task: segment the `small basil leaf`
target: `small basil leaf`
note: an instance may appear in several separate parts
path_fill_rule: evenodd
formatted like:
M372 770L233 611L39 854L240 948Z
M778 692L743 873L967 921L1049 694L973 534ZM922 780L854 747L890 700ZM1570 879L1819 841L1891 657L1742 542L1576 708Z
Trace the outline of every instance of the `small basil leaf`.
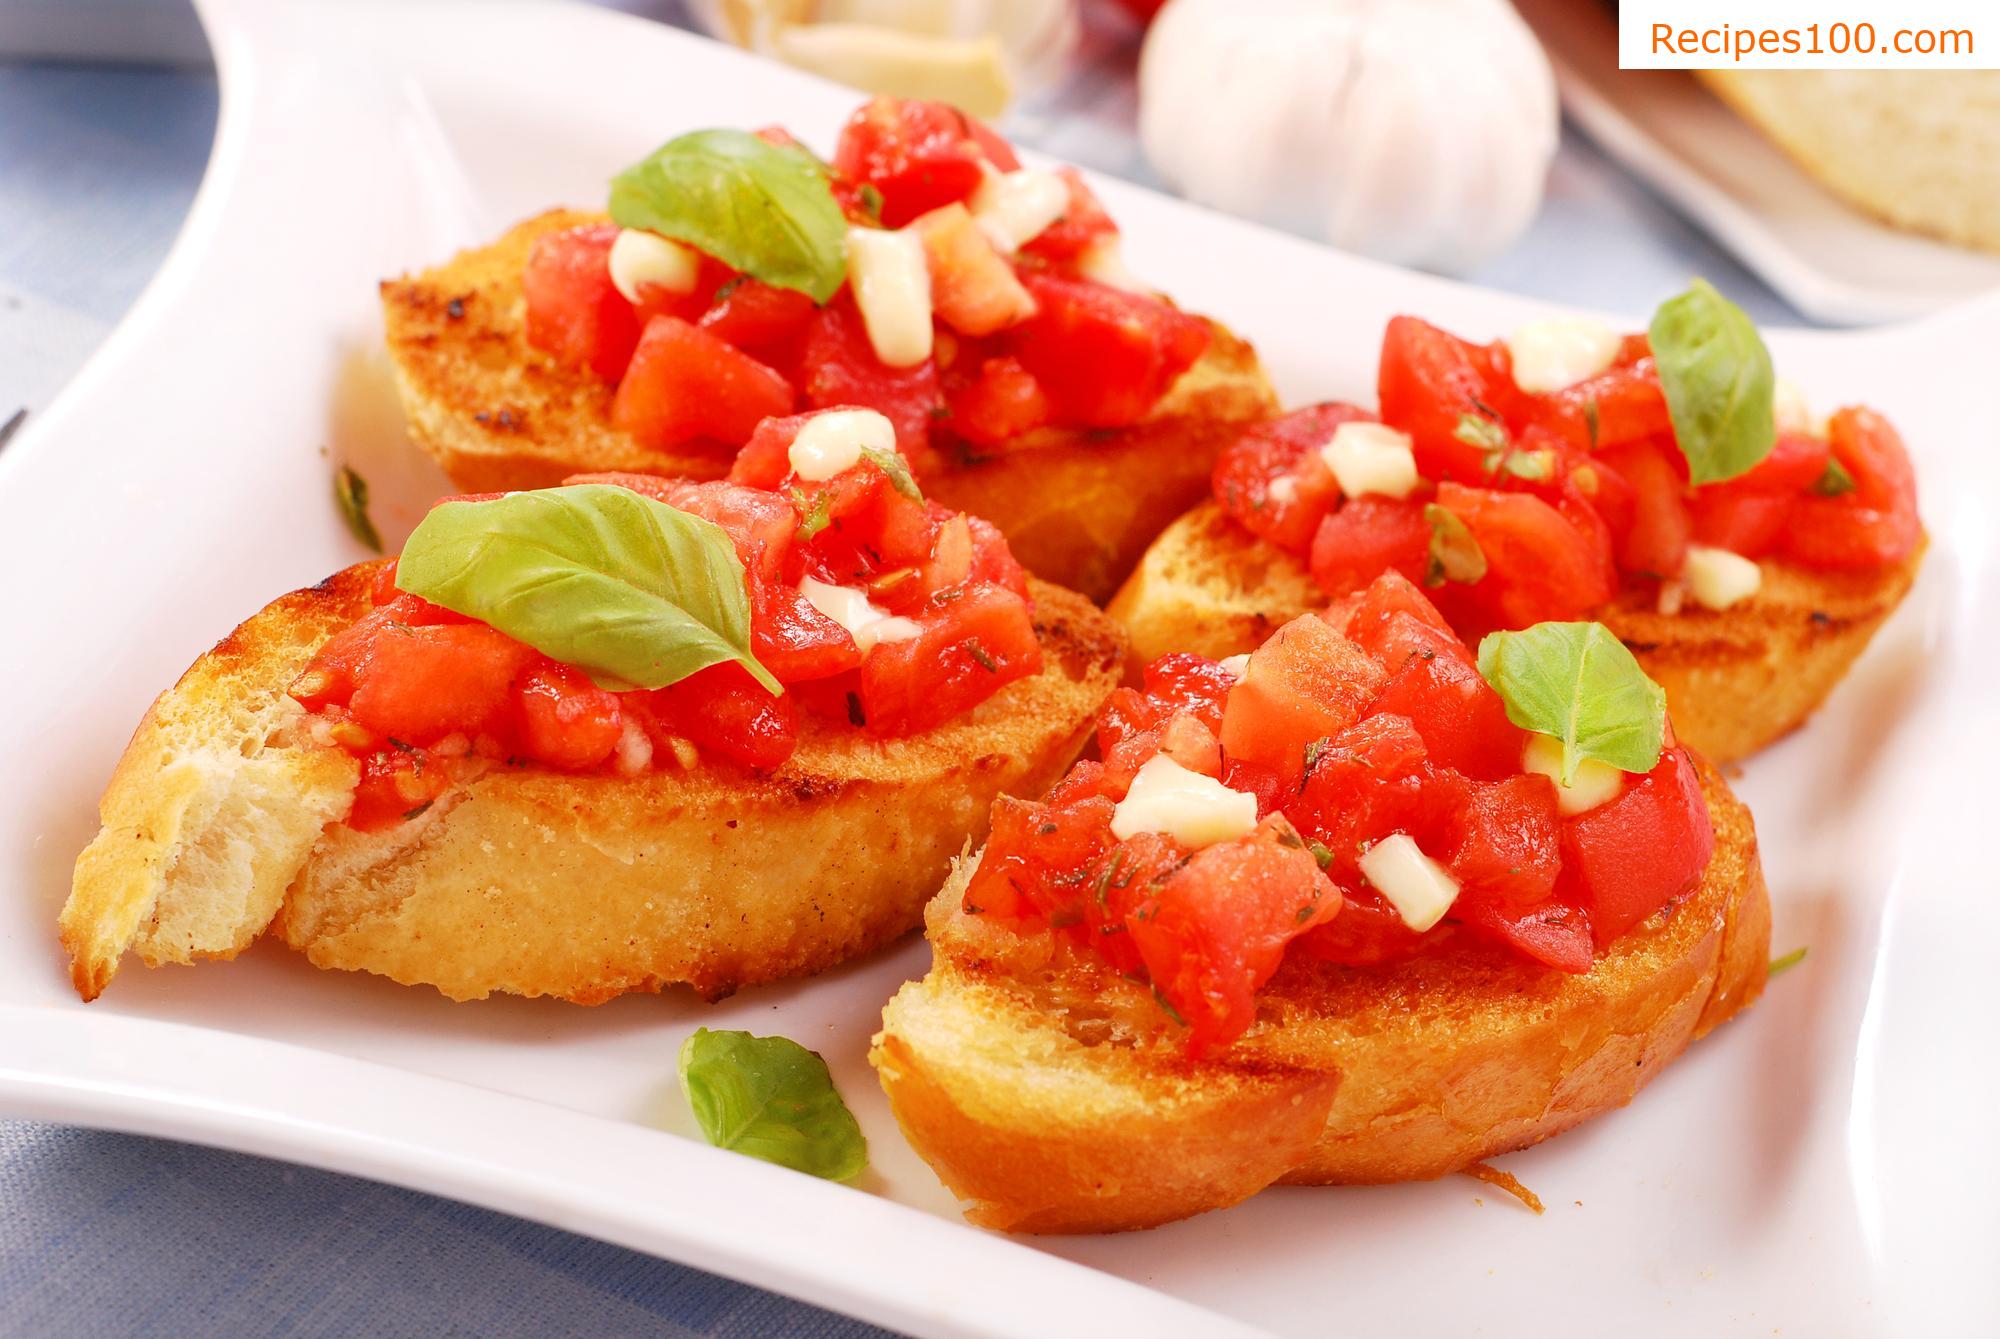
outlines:
M712 665L735 660L774 695L783 687L750 653L750 613L743 566L727 534L714 524L623 488L597 483L521 492L486 501L447 503L432 509L410 537L397 567L398 588L487 624L563 663L586 670L602 686L615 689L664 687Z
M335 500L345 525L354 538L376 553L382 553L384 547L378 530L368 513L369 491L365 478L351 467L343 464L337 472L335 478Z
M1563 746L1562 781L1569 785L1580 762L1590 758L1638 775L1656 767L1664 745L1665 692L1644 672L1628 648L1600 624L1544 622L1518 632L1496 631L1480 641L1478 670L1502 697L1509 719L1519 727L1556 738Z
M1461 414L1453 434L1455 439L1465 444L1491 452L1504 450L1508 445L1509 437L1503 424L1482 415L1467 412Z
M1770 355L1749 317L1704 280L1695 279L1688 291L1663 303L1653 317L1648 335L1679 448L1687 459L1691 484L1699 485L1736 477L1750 470L1772 450L1776 435L1773 406L1775 379Z
M923 502L923 496L903 456L898 451L864 447L860 449L862 457L882 470L896 492L913 501Z
M829 300L844 282L846 220L832 194L827 167L799 146L776 146L751 133L733 130L704 130L681 135L612 179L609 213L623 227L646 229L686 243L772 286L802 291L821 304Z
M1812 486L1812 491L1819 496L1838 496L1854 491L1856 483L1852 475L1837 458L1829 457L1827 465L1821 476Z
M1476 539L1461 518L1441 505L1426 504L1424 516L1432 531L1424 584L1431 587L1441 586L1446 580L1468 584L1475 583L1486 576L1488 568L1487 560Z
M785 1037L757 1037L742 1031L696 1029L683 1045L679 1058L680 1085L706 1138L713 1145L831 1180L848 1180L860 1174L867 1165L866 1141L855 1119L836 1089L822 1057Z

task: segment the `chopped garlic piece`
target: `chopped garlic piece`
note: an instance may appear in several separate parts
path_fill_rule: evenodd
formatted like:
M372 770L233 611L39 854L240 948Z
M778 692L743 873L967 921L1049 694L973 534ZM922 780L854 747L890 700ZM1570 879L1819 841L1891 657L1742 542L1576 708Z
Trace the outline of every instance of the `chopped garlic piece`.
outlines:
M1114 809L1110 831L1121 841L1144 832L1158 832L1197 849L1254 832L1257 822L1255 795L1232 790L1215 779L1190 770L1165 755L1156 755L1140 767L1126 796Z
M1409 435L1379 422L1349 422L1338 425L1330 441L1321 448L1321 455L1346 497L1374 494L1400 499L1407 498L1420 482Z
M1683 576L1693 600L1705 607L1714 610L1725 610L1757 593L1761 586L1761 569L1755 561L1724 549L1691 545L1688 550Z
M989 171L969 202L976 221L997 249L1010 255L1042 233L1066 213L1069 206L1069 187L1058 174L1037 169L1024 168L1004 173Z
M1552 736L1536 733L1531 735L1523 753L1522 766L1524 772L1547 776L1556 786L1559 811L1566 816L1588 811L1615 798L1622 792L1625 774L1617 768L1596 759L1580 760L1570 784L1565 786L1562 781L1562 744Z
M1245 676L1250 659L1250 653L1243 653L1227 657L1219 662L1220 667L1240 681Z
M849 282L873 350L880 362L892 368L916 367L931 356L933 345L932 297L927 262L921 238L915 231L856 227L849 230L846 242Z
M663 236L644 230L622 229L614 241L608 254L607 268L614 286L629 302L640 302L640 285L654 286L671 293L687 293L692 291L698 279L700 257L695 251Z
M1271 481L1266 490L1267 497L1271 500L1283 504L1289 503L1296 498L1298 482L1295 476L1288 474L1279 476Z
M921 626L910 619L891 615L871 604L864 591L822 582L810 577L801 579L799 591L809 604L848 631L864 655L880 643L908 640L921 634Z
M1126 265L1118 236L1110 235L1098 238L1087 246L1076 260L1077 272L1087 279L1125 292L1150 296L1156 291L1137 277Z
M883 414L871 409L840 409L816 413L804 423L788 449L789 462L796 477L808 482L824 482L860 463L864 449L893 453L897 448L893 424Z
M1823 426L1814 424L1809 402L1801 388L1784 377L1776 377L1773 391L1774 425L1779 432L1823 436Z
M1607 370L1616 359L1623 340L1619 334L1602 322L1588 317L1560 316L1526 323L1507 338L1515 381L1522 390L1536 395L1564 389Z
M1359 859L1359 868L1365 879L1388 900L1409 928L1422 933L1437 924L1453 904L1461 888L1457 879L1439 863L1427 856L1407 834L1396 833L1375 842Z

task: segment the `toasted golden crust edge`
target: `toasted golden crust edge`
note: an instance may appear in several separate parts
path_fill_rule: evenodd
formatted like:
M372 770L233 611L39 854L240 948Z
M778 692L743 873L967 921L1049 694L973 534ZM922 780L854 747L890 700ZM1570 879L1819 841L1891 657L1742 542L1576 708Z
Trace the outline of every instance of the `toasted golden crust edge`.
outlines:
M983 834L992 798L1003 791L1034 792L1060 776L1086 740L1097 708L1115 685L1124 649L1114 627L1081 596L1035 582L1036 620L1047 661L1042 675L1010 685L978 709L922 737L875 742L843 729L807 724L792 762L764 779L708 767L631 779L492 770L391 831L361 835L343 824L355 766L340 752L267 734L228 736L224 750L337 771L338 812L312 811L304 842L281 848L252 847L247 878L272 891L260 914L190 954L143 954L151 961L233 956L267 925L320 966L372 971L463 999L501 991L590 1002L685 981L712 998L752 983L818 970L909 930L954 855ZM284 689L323 639L366 609L372 564L274 602L193 667L142 725L106 796L107 828L85 853L61 928L86 999L102 988L133 939L134 899L165 887L181 900L215 899L212 887L175 888L171 879L184 829L155 821L155 814L194 802L180 791L162 792L155 758L187 743L161 734L161 720L191 718L186 731L207 749L214 718L187 705L226 699L283 713Z
M934 967L890 1001L870 1055L903 1131L979 1224L1022 1232L1096 1232L1149 1226L1235 1203L1271 1183L1367 1183L1436 1177L1548 1137L1624 1103L1694 1039L1746 1007L1763 989L1770 913L1749 814L1705 763L1702 777L1717 832L1717 852L1697 888L1679 904L1629 933L1580 978L1541 969L1466 937L1407 963L1356 970L1290 960L1260 998L1260 1022L1219 1060L1187 1062L1139 990L958 910L967 866L929 909Z
M1877 572L1820 572L1770 560L1762 562L1763 586L1755 596L1724 612L1688 606L1675 615L1660 614L1643 592L1631 589L1595 613L1665 689L1678 736L1718 764L1745 758L1802 725L1830 693L1913 585L1924 555L1922 546L1904 564ZM1133 670L1170 651L1190 651L1216 658L1252 650L1283 622L1327 603L1299 560L1235 526L1212 500L1194 508L1162 532L1107 609L1131 639Z
M525 342L521 276L534 241L547 234L602 219L602 215L555 209L517 225L492 244L463 251L446 264L380 285L386 333L412 437L467 492L547 487L578 471L627 470L713 479L727 473L729 452L657 452L610 426L611 387L559 367ZM951 440L948 423L938 425L945 465L922 481L933 497L997 524L1029 571L1100 602L1114 591L1155 533L1204 494L1214 459L1243 427L1277 412L1277 399L1250 345L1211 321L1211 345L1199 362L1176 382L1146 422L1124 430L1036 432L991 453Z

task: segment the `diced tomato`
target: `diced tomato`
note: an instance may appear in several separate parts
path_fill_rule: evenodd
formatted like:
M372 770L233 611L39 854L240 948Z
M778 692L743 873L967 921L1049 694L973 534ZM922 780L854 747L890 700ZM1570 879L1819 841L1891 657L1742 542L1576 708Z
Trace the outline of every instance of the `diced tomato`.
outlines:
M616 381L624 372L641 337L641 322L633 307L613 285L608 266L609 251L620 230L615 224L587 225L544 235L532 247L523 277L526 312L524 334L529 344L550 354L562 366L587 369L607 381Z
M1631 526L1619 542L1618 561L1623 571L1661 578L1677 577L1684 566L1691 525L1685 499L1687 491L1685 463L1674 448L1640 443L1605 450L1602 459L1634 489L1635 507Z
M944 103L886 97L873 98L854 113L840 134L834 158L835 168L848 178L874 186L882 195L881 222L896 229L929 211L970 196L982 182L982 162L991 162L1003 172L1019 165L1003 141L975 119Z
M409 628L388 624L378 626L365 659L355 668L353 693L347 704L357 722L380 735L414 745L428 744L451 733L479 734L501 725L508 707L512 681L535 656L532 649L481 623Z
M786 684L828 678L859 667L863 656L850 633L805 600L794 587L757 582L751 586L753 655L769 672Z
M1510 375L1496 365L1493 351L1462 340L1413 316L1392 317L1385 332L1378 372L1378 395L1383 420L1411 435L1420 474L1427 479L1479 483L1487 480L1487 447L1458 437L1461 421L1466 415L1504 423L1508 407L1517 396Z
M953 203L920 216L910 226L922 239L930 278L932 303L937 318L964 336L986 336L1033 316L1036 304L1009 264L975 223L963 203Z
M790 695L773 696L737 662L726 662L709 667L648 695L652 716L658 727L693 743L701 753L760 771L774 770L788 760L796 746L797 728L796 708Z
M1420 501L1400 500L1370 494L1348 500L1321 520L1310 547L1310 569L1317 584L1330 595L1338 595L1364 588L1383 572L1394 572L1414 581L1424 578L1432 534Z
M981 446L1000 447L1051 422L1053 409L1039 382L1013 357L984 358L976 377L949 393L950 427L957 436Z
M910 368L892 369L879 362L851 298L844 294L818 312L808 333L803 357L806 401L814 408L853 406L872 408L888 417L895 428L899 450L916 462L925 459L930 423L941 402L936 365L931 359Z
M427 756L421 749L391 747L367 753L360 760L360 777L346 823L359 832L377 831L417 817L449 787L452 778L440 760Z
M1565 821L1564 858L1581 880L1597 945L1604 947L1694 885L1708 865L1714 846L1714 835L1699 779L1684 749L1672 747L1650 774L1628 786L1620 797Z
M1025 570L1012 553L1000 531L989 522L968 514L966 518L973 545L973 560L968 579L1009 591L1026 600L1029 596Z
M613 424L630 433L642 446L665 450L704 438L735 446L747 439L762 418L790 413L795 393L783 376L709 332L672 316L657 316L648 324L619 387L612 409Z
M1068 207L1062 216L1023 247L1024 252L1058 263L1074 261L1096 243L1116 236L1119 230L1076 168L1066 167L1058 170L1069 192Z
M1905 561L1915 550L1923 532L1916 510L1914 472L1899 435L1886 419L1866 408L1845 408L1829 420L1829 448L1856 485L1849 494L1802 497L1784 541L1785 554L1806 565L1825 569L1848 570L1887 566Z
M1588 911L1576 901L1560 893L1536 904L1519 905L1468 893L1454 903L1453 916L1479 932L1551 968L1571 974L1586 974L1593 965L1593 929Z
M1410 930L1393 906L1371 887L1345 888L1340 913L1330 921L1319 923L1298 941L1300 949L1313 959L1352 966L1370 966L1407 958L1446 932L1441 926L1423 934Z
M1224 751L1232 758L1273 768L1282 774L1299 775L1307 743L1337 734L1355 721L1384 685L1386 676L1373 659L1314 615L1305 615L1286 624L1253 654L1243 677L1229 693L1219 734Z
M795 290L776 287L744 276L732 284L700 317L698 326L769 366L779 370L797 369L804 335L818 307L809 296Z
M1033 318L1012 328L1006 341L1012 352L1036 378L1063 420L1089 427L1124 427L1142 420L1177 378L1201 357L1209 341L1208 326L1161 301L1088 281L1025 269L1019 275L1039 309Z
M1302 780L1282 787L1277 800L1307 833L1324 844L1329 872L1347 887L1360 883L1358 860L1368 843L1391 832L1405 832L1427 849L1442 850L1452 831L1464 785L1456 775L1430 767L1423 739L1409 719L1386 713L1367 716L1334 736L1310 742L1305 748L1307 767Z
M1342 423L1371 421L1373 416L1353 405L1330 402L1304 408L1251 427L1220 454L1213 475L1213 492L1225 512L1245 528L1294 554L1308 552L1321 521L1340 498L1338 485L1320 453Z
M1164 881L1149 905L1127 923L1156 990L1189 1027L1189 1053L1202 1055L1240 1034L1253 1018L1255 993L1275 972L1290 941L1340 910L1341 894L1322 874L1302 839L1282 815L1272 815L1251 836L1206 847Z
M1517 750L1512 775L1489 784L1470 786L1462 807L1456 812L1456 832L1445 861L1463 886L1461 897L1495 903L1507 909L1523 909L1547 900L1554 891L1562 866L1562 828L1554 785L1545 775L1520 773Z
M1371 582L1336 618L1328 611L1328 619L1379 660L1402 647L1401 639L1392 637L1391 621L1404 614L1435 632L1456 638L1453 630L1436 607L1410 579L1397 571L1386 571ZM1457 652L1463 655L1467 649L1460 645Z
M1776 436L1772 450L1762 461L1737 478L1705 486L1699 491L1703 495L1722 490L1759 492L1775 494L1796 494L1818 484L1826 472L1832 454L1828 443L1805 433L1781 432Z
M1478 779L1495 779L1519 773L1525 734L1508 719L1503 700L1479 673L1457 637L1442 633L1407 613L1394 614L1382 634L1409 647L1399 660L1383 659L1391 676L1370 710L1409 718L1421 735L1431 758L1438 764Z
M1617 588L1605 554L1556 508L1534 496L1445 483L1439 486L1436 502L1464 522L1487 561L1487 574L1469 590L1493 626L1519 629L1541 621L1573 619L1609 599Z
M969 586L953 600L920 616L920 636L876 645L861 665L858 690L868 732L887 737L929 730L991 696L1001 686L1041 670L1041 650L1029 611L1013 594L993 587Z
M1528 422L1559 439L1576 451L1591 452L1627 444L1661 440L1671 443L1673 430L1665 398L1653 363L1649 358L1634 364L1618 366L1562 390L1535 397Z
M520 713L520 752L538 762L568 770L586 770L604 761L618 744L623 728L619 697L596 686L584 672L544 658L521 678L516 690Z
M770 418L761 421L736 456L728 475L729 482L761 490L775 490L793 474L789 451L799 432L816 413L825 412L816 410L809 413Z
M1689 505L1690 538L1698 544L1724 549L1747 557L1760 558L1776 550L1794 519L1800 499L1795 495L1724 491L1725 485L1701 488Z
M1083 869L1116 843L1109 830L1114 804L1101 796L1051 796L1047 803L1035 803L1008 796L999 796L992 809L989 839L967 887L963 904L968 912L1015 920L1035 913L1054 921L1080 918L1073 891L1085 881L1074 877L1059 892L1046 875Z

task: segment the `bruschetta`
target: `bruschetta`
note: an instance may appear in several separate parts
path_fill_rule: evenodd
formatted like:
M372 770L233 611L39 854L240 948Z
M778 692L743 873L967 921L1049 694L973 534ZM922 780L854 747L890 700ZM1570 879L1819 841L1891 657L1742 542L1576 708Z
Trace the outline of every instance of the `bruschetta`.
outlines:
M761 417L844 403L873 407L893 419L901 448L931 495L998 525L1030 572L1100 600L1108 598L1152 537L1202 495L1216 455L1241 427L1276 412L1276 400L1250 347L1216 323L1183 313L1130 275L1119 258L1117 228L1077 172L1023 168L1006 142L972 118L939 103L876 98L843 128L832 164L820 162L784 132L701 131L675 139L613 181L608 213L552 210L440 266L381 285L387 336L414 439L466 490L545 487L579 471L624 470L718 478Z
M148 710L102 797L102 830L81 855L59 929L83 997L102 992L129 951L153 965L235 955L267 930L323 967L368 971L466 1000L499 991L588 1003L685 982L706 996L826 967L910 930L953 856L982 835L995 796L1043 791L1075 757L1117 676L1123 644L1102 613L1080 596L1026 576L992 526L920 497L881 414L857 408L766 422L754 443L800 461L784 491L644 476L588 476L550 490L450 499L431 510L398 559L362 564L268 604L199 660Z
M1274 1183L1370 1183L1437 1177L1546 1138L1628 1100L1689 1044L1753 1002L1766 977L1770 915L1751 820L1716 772L1676 738L1660 691L1600 625L1570 622L1490 635L1475 657L1415 586L1393 571L1320 613L1300 616L1235 663L1173 653L1114 695L1097 722L1101 761L1081 762L1042 802L1000 800L986 848L959 866L927 912L934 965L890 1001L870 1055L903 1130L979 1224L1019 1233L1143 1228L1237 1202Z
M1221 657L1247 650L1284 621L1394 569L1425 585L1453 625L1468 635L1550 619L1595 618L1620 636L1667 692L1680 737L1717 763L1744 757L1798 726L1818 707L1913 584L1924 546L1910 459L1892 425L1876 411L1851 406L1815 422L1794 390L1775 378L1755 328L1711 289L1702 284L1663 308L1649 335L1622 336L1596 322L1558 317L1489 345L1474 345L1409 316L1389 322L1379 368L1379 413L1340 403L1315 405L1246 431L1217 462L1212 498L1164 530L1109 608L1131 637L1137 665L1177 648Z

